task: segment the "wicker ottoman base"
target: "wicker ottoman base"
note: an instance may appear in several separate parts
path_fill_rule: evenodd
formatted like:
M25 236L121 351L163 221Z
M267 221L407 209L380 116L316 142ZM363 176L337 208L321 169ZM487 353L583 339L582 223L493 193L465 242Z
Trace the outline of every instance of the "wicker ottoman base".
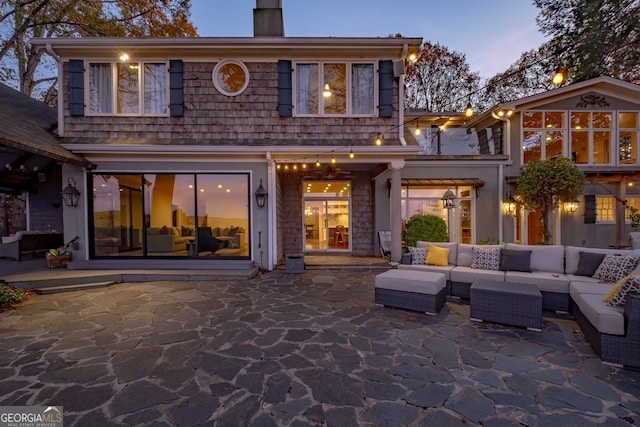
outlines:
M380 305L423 312L429 315L436 315L445 302L446 296L446 280L444 274L437 273L401 270L390 270L375 276L375 304Z
M519 283L503 282L488 280L475 280L470 287L470 317L472 321L487 321L521 327L540 332L542 328L542 296L536 285Z

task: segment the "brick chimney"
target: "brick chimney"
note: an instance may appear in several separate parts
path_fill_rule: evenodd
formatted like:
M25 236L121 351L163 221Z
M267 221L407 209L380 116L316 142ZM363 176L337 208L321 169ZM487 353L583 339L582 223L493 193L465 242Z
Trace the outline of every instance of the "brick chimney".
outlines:
M282 0L256 0L256 7L253 11L254 21L254 37L266 36L269 37L284 37L284 29L282 5Z

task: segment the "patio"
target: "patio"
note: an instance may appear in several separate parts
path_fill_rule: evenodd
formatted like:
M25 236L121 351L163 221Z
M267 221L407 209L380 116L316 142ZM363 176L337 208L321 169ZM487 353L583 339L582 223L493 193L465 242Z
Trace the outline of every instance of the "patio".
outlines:
M2 379L0 383L0 405L63 405L65 425L256 425L398 426L402 425L491 426L626 426L640 424L640 372L604 366L585 341L571 317L545 313L542 333L492 324L469 322L469 305L449 301L437 316L374 306L373 301L374 276L382 270L379 265L332 267L307 269L304 274L288 274L281 269L246 280L197 281L162 281L118 284L99 289L37 296L13 311L0 313Z

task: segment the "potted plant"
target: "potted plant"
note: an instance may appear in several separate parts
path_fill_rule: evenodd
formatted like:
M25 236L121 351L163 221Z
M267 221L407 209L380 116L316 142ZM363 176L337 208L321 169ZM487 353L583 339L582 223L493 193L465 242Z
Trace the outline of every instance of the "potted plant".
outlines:
M632 248L636 249L640 248L640 231L639 233L640 225L640 210L634 207L630 206L631 207L627 207L629 214L631 228L635 231L629 233L629 242Z

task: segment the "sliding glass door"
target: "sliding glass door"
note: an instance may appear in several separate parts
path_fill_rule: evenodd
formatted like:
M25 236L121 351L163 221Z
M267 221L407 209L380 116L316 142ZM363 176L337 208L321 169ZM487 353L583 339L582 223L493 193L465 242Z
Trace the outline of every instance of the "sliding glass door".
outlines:
M305 181L303 220L303 237L305 244L305 250L310 252L317 251L325 252L334 251L350 251L351 246L350 231L350 183L345 181Z

